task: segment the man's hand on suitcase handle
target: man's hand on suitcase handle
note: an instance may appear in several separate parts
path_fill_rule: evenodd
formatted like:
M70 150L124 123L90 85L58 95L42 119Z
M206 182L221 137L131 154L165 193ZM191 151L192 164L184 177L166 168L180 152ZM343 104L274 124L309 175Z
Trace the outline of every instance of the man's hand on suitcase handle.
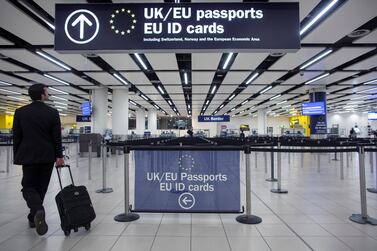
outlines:
M56 164L55 162L56 168L60 168L65 166L64 159L65 158L56 158Z

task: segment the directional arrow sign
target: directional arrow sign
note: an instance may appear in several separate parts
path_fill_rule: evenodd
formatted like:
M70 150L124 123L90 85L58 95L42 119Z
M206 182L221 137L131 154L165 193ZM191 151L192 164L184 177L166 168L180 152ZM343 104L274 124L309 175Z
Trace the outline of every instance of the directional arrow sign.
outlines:
M93 24L84 14L81 14L72 24L73 28L74 27L79 23L80 23L80 39L83 39L84 37L84 25L85 23L89 25L90 26L94 25Z
M179 202L180 207L187 210L187 209L191 209L195 204L195 198L191 193L187 192L185 192L180 195L178 199L178 204Z
M186 197L185 196L183 200L182 200L185 205L189 204L186 202L191 202L194 200L191 200Z

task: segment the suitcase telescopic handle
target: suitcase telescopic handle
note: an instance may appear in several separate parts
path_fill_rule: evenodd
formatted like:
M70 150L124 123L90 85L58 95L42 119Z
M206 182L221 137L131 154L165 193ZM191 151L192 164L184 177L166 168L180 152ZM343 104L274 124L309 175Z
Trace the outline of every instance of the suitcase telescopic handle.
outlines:
M66 165L68 164L61 166L56 166L57 173L58 175L59 183L62 190L63 188L61 180L60 174L58 169L63 169L61 168L67 167L69 171L70 176L72 183L73 186L74 184L73 178L71 170L70 165Z

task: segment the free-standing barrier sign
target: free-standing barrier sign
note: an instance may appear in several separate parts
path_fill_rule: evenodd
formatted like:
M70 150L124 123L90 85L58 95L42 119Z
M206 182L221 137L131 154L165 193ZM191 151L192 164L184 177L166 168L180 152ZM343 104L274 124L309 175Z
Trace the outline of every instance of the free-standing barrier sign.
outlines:
M207 212L240 212L240 151L135 151L135 210L140 211L160 211Z
M136 3L123 4L57 4L55 16L55 50L76 52L89 51L165 51L169 50L184 51L202 50L209 51L255 51L268 52L275 51L282 52L297 51L300 47L299 22L299 3L182 3L178 4L160 3L148 3L144 4Z
M198 122L228 122L230 121L230 117L229 115L215 116L200 115L199 117L198 115Z

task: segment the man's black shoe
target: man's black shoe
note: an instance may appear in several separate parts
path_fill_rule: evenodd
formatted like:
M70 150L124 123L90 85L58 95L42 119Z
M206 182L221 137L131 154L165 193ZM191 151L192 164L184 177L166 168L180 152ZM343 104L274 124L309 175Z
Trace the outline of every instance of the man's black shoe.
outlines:
M45 212L42 210L38 210L35 215L34 218L34 223L36 228L36 232L40 235L42 235L46 234L48 230L48 226L45 221Z
M28 222L29 224L30 229L31 228L35 228L36 227L34 222L29 220Z

